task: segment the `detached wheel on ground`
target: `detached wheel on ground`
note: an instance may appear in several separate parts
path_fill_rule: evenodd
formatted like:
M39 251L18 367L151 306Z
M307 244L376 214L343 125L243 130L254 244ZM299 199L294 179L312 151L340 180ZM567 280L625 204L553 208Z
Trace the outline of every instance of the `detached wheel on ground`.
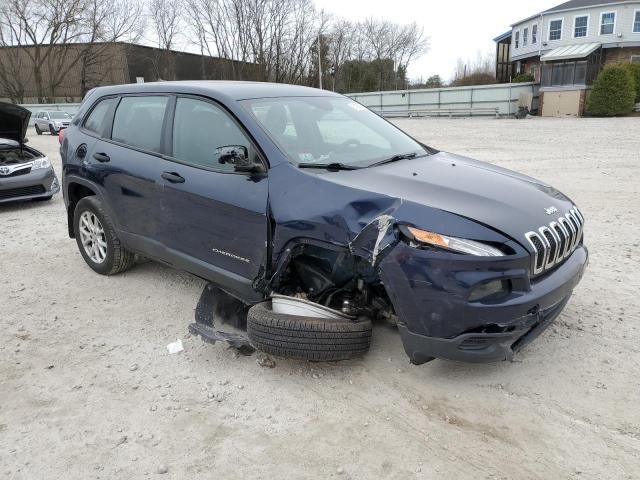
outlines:
M88 265L95 271L103 275L112 275L125 271L134 264L135 255L122 246L117 236L112 222L103 209L101 203L96 197L90 196L81 199L76 206L74 212L74 225L76 241L81 254Z
M362 317L354 321L342 319L328 319L282 314L273 312L271 308L271 302L267 301L256 305L249 309L247 319L247 330L249 338L255 348L267 353L283 357L319 361L328 361L345 360L364 355L369 349L372 330L372 320Z

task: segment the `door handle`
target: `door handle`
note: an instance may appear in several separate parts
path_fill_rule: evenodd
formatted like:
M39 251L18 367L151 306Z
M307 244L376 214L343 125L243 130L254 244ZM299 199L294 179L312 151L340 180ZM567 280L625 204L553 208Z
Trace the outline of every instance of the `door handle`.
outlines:
M100 162L108 162L110 161L110 157L107 154L103 153L94 153L93 155L94 159L95 159Z
M184 183L185 179L180 175L176 173L172 172L163 172L161 175L162 178L172 183Z

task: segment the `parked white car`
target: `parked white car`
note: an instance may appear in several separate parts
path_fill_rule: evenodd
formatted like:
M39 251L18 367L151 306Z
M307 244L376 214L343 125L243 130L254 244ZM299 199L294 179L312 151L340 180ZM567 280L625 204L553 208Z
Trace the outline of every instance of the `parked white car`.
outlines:
M34 124L37 135L41 135L45 131L49 131L53 135L57 135L60 130L68 127L72 120L72 116L68 112L53 110L55 111L39 111L36 115Z

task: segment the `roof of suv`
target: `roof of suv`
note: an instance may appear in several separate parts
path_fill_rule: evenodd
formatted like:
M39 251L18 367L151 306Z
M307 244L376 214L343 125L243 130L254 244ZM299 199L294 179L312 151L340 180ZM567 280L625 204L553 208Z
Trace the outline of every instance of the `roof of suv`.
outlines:
M227 81L171 81L169 82L157 82L138 84L129 84L95 88L96 93L102 95L149 92L164 93L189 93L200 94L207 93L220 95L235 100L258 98L297 96L341 96L329 91L295 85L259 82Z

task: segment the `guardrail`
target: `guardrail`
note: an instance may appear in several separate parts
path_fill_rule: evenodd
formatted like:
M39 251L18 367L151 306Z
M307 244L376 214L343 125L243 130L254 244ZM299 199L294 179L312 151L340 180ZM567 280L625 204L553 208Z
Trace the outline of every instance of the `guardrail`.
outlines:
M532 82L518 83L432 89L405 90L378 92L353 93L347 95L351 98L372 110L384 116L391 116L403 112L403 116L413 116L415 111L416 116L445 116L449 117L465 115L470 116L510 116L517 113L519 105L523 103L532 111L538 110L539 100L539 84Z

